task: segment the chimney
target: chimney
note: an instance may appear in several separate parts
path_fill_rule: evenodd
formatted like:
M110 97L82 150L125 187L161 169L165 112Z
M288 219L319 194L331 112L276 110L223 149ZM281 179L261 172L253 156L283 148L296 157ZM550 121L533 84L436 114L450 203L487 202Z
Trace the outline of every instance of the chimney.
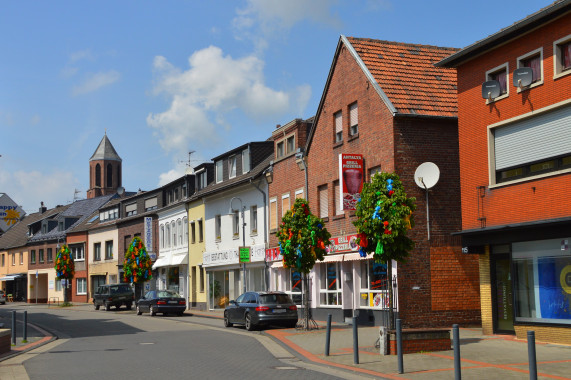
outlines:
M39 207L39 212L42 214L47 211L47 207L44 206L44 202L42 200L41 205L40 209Z

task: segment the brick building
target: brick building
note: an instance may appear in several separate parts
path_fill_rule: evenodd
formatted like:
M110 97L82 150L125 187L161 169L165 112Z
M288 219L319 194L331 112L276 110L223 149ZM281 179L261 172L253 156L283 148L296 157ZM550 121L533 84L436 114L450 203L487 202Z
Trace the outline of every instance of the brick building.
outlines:
M571 220L571 45L571 1L558 1L498 32L461 50L439 62L437 66L458 69L458 101L462 211L462 240L467 252L479 254L480 266L482 325L485 333L514 333L520 338L525 338L527 330L535 329L537 339L571 344L571 251L569 247ZM498 93L494 93L489 86L496 86Z
M320 319L332 312L334 319L341 320L357 315L361 323L386 324L386 290L375 289L374 283L386 281L387 265L359 256L355 242L354 211L343 210L340 203L339 154L363 155L364 182L377 172L396 172L400 177L407 193L417 199L416 226L408 233L417 245L406 263L392 263L394 287L397 292L397 312L406 327L449 326L453 323L472 324L480 322L478 264L477 257L462 254L459 238L450 234L461 229L456 90L456 70L436 68L432 64L454 53L456 49L355 38L340 36L320 104L305 149L309 174L308 195L312 211L325 220L334 243L323 263L317 263L310 277L313 315ZM430 241L428 237L425 190L416 185L414 175L416 168L425 161L435 163L440 169L440 181L429 191L430 207Z

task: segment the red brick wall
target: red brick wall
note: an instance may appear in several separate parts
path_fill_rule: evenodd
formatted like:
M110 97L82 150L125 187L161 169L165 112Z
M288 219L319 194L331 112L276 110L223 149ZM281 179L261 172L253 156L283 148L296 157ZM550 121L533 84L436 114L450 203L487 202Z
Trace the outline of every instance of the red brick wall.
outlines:
M366 180L369 180L368 169L381 165L382 171L398 173L408 194L417 198L416 225L410 232L410 236L416 242L416 246L406 263L399 263L398 270L400 316L405 327L449 326L453 323L470 324L479 323L479 281L477 256L462 255L459 238L453 239L450 234L461 229L457 125L454 119L415 118L393 117L349 53L342 48L335 67L309 151L309 181L310 207L318 214L317 195L317 186L328 184L329 198L329 217L326 225L333 237L356 232L352 222L355 218L350 211L335 217L335 207L333 182L338 180L338 154L343 153L358 153L363 155L365 160ZM419 165L427 161L434 162L439 166L441 173L440 181L430 192L431 245L427 241L425 192L414 183L414 172ZM359 117L359 138L349 139L348 105L358 101ZM342 144L334 144L334 112L343 111L344 140Z
M569 99L571 95L571 75L566 76L553 80L553 42L571 33L571 15L567 14L549 24L471 60L458 67L458 87L460 155L462 190L462 219L463 229L479 228L477 204L477 186L489 186L487 126L516 116L539 110L547 106ZM500 225L511 223L555 218L568 216L571 205L571 187L569 187L569 174L538 179L488 190L482 199L487 226ZM513 72L517 67L517 58L540 47L543 47L543 84L519 93L512 83ZM481 96L481 85L485 80L485 72L507 62L509 66L509 96L488 105Z
M88 257L89 253L88 240L87 233L80 233L76 234L68 234L66 238L68 245L73 244L82 243L84 244L85 262L75 262L75 273L70 292L71 296L70 301L73 302L88 302L88 294L77 295L77 278L86 278L86 285L87 287L88 267ZM54 259L55 261L55 254Z

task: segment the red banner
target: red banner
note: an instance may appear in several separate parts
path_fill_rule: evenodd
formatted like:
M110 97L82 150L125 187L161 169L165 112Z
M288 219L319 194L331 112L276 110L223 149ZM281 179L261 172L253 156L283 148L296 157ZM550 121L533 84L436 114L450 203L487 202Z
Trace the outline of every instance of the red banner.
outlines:
M339 171L340 191L340 199L338 200L342 210L356 210L356 204L360 197L360 193L362 189L364 178L363 156L359 154L339 154Z

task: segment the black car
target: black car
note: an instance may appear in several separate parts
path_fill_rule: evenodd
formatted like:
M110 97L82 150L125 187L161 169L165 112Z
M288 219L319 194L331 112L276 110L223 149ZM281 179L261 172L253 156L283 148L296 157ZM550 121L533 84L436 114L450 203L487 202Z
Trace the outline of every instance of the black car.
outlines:
M137 315L141 315L144 312L149 312L151 316L155 316L158 313L163 313L165 315L170 313L180 315L182 315L186 309L186 301L176 292L169 290L151 290L145 294L145 296L138 301L136 309L137 311Z
M231 300L224 312L224 325L229 328L235 324L244 324L246 329L250 331L261 325L282 325L292 328L296 326L298 319L297 307L292 300L290 296L282 292L246 292L238 297L235 301Z
M109 311L112 306L116 307L118 309L124 304L129 311L135 298L134 293L130 285L126 283L121 283L119 284L108 284L99 286L93 297L93 302L95 310L99 310L100 306L104 306L105 310Z

